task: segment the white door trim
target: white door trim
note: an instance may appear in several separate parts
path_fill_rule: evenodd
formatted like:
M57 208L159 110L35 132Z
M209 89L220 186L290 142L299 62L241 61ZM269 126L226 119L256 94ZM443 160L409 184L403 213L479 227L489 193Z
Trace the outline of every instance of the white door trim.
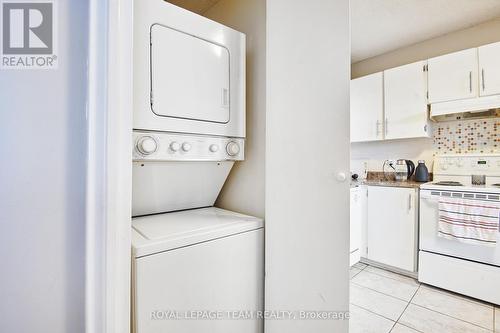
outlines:
M91 0L89 15L89 52L87 124L88 128L86 216L86 333L115 333L130 332L130 273L131 185L132 83L133 29L133 0Z

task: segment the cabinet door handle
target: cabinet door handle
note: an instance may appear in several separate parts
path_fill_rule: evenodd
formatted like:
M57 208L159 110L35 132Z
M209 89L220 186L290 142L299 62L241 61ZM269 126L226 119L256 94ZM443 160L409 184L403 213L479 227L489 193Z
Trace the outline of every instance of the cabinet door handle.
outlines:
M485 88L485 74L484 67L481 71L482 83L482 89L484 92Z
M469 88L471 94L472 92L472 71L470 71L469 74Z
M387 136L388 130L388 119L386 116L385 121L384 127L385 133L386 137Z
M380 133L380 128L379 130L380 125L380 121L378 119L376 122L376 135L377 139Z
M412 196L410 193L408 196L408 213L410 213L412 208Z

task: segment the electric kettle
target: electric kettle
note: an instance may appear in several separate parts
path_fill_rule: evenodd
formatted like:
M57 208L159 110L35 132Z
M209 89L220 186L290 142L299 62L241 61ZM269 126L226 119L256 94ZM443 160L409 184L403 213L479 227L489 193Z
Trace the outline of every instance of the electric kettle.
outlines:
M415 170L415 166L413 162L411 160L399 159L396 161L395 172L396 180L399 181L409 180L413 174Z

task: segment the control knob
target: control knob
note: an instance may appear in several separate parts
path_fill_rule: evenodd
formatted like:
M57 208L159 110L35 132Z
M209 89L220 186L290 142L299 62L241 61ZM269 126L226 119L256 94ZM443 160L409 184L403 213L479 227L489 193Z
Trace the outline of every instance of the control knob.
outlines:
M157 150L157 144L155 140L150 136L144 136L139 139L136 146L138 151L142 154L145 155L149 155L153 153Z
M189 152L187 151L191 150L191 144L187 142L184 142L182 145L182 150L185 152Z
M175 152L179 150L181 147L179 143L175 141L174 141L172 142L171 142L169 146L171 150Z
M230 141L226 146L226 150L228 155L231 156L235 156L239 154L240 150L239 144L238 143L234 141Z
M214 153L218 151L219 150L219 146L216 144L212 144L209 146L209 150Z

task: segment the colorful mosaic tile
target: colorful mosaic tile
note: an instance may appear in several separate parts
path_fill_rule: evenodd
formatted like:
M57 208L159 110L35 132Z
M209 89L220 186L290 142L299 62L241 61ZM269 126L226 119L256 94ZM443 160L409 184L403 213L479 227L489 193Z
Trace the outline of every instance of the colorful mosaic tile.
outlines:
M500 124L500 118L492 118L490 119L484 119L435 123L434 126L434 149L436 153L441 154L493 153L500 153L500 134L499 130Z

